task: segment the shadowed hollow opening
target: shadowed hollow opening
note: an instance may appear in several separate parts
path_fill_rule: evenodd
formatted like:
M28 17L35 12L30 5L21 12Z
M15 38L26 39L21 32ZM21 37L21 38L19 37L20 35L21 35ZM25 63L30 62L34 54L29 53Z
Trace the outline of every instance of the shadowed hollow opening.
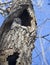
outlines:
M17 52L12 55L8 56L7 61L8 61L8 65L16 65L16 62L18 61L16 61L19 57L19 53Z
M31 26L31 20L33 19L27 10L26 8L20 16L21 22L22 27L23 26Z

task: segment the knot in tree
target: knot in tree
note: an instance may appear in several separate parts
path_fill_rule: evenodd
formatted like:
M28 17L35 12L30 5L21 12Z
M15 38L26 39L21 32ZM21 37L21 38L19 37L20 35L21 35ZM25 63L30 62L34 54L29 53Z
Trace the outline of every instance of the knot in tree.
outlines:
M0 65L31 65L32 57L31 59L32 54L32 51L34 48L35 47L34 44L36 36L36 21L34 12L31 0L13 0L11 8L9 15L4 21L1 27L0 34Z

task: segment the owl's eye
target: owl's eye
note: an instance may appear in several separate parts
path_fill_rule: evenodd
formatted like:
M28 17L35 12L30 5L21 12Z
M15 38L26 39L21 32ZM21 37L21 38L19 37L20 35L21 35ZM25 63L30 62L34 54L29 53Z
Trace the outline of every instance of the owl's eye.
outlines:
M22 27L23 26L31 26L31 22L32 18L29 13L27 9L26 8L20 16L21 22Z

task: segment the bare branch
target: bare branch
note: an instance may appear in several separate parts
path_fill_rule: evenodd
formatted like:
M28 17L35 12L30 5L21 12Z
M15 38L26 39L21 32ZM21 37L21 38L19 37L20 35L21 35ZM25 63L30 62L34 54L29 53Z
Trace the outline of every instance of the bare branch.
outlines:
M5 15L6 12L7 14L7 4L9 8L10 6L11 8L12 2L13 1L7 1L7 0L4 2L0 1L0 14Z
M34 59L36 58L41 55L40 54L42 55L42 52L40 52L34 57L32 58ZM43 51L47 52L50 48L50 47L48 47L48 48Z
M38 7L41 8L43 5L43 0L37 0L35 3L35 0L33 0L33 4Z
M2 5L11 4L12 2L11 0L10 2L6 2L2 3L0 1L0 7Z
M40 37L43 38L44 38L50 35L50 33L42 36ZM35 38L40 38L38 36Z
M42 38L48 41L49 43L50 41L50 40L46 39L48 38Z

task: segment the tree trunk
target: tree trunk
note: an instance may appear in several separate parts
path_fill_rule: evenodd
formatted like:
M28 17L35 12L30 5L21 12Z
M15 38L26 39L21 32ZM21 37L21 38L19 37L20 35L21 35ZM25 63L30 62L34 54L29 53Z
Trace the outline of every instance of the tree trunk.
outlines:
M34 50L34 44L36 36L36 21L33 9L32 4L30 0L13 0L13 4L11 8L11 10L9 14L10 14L6 19L1 27L0 34L0 65L31 65L32 57L31 59L32 53L33 48Z

